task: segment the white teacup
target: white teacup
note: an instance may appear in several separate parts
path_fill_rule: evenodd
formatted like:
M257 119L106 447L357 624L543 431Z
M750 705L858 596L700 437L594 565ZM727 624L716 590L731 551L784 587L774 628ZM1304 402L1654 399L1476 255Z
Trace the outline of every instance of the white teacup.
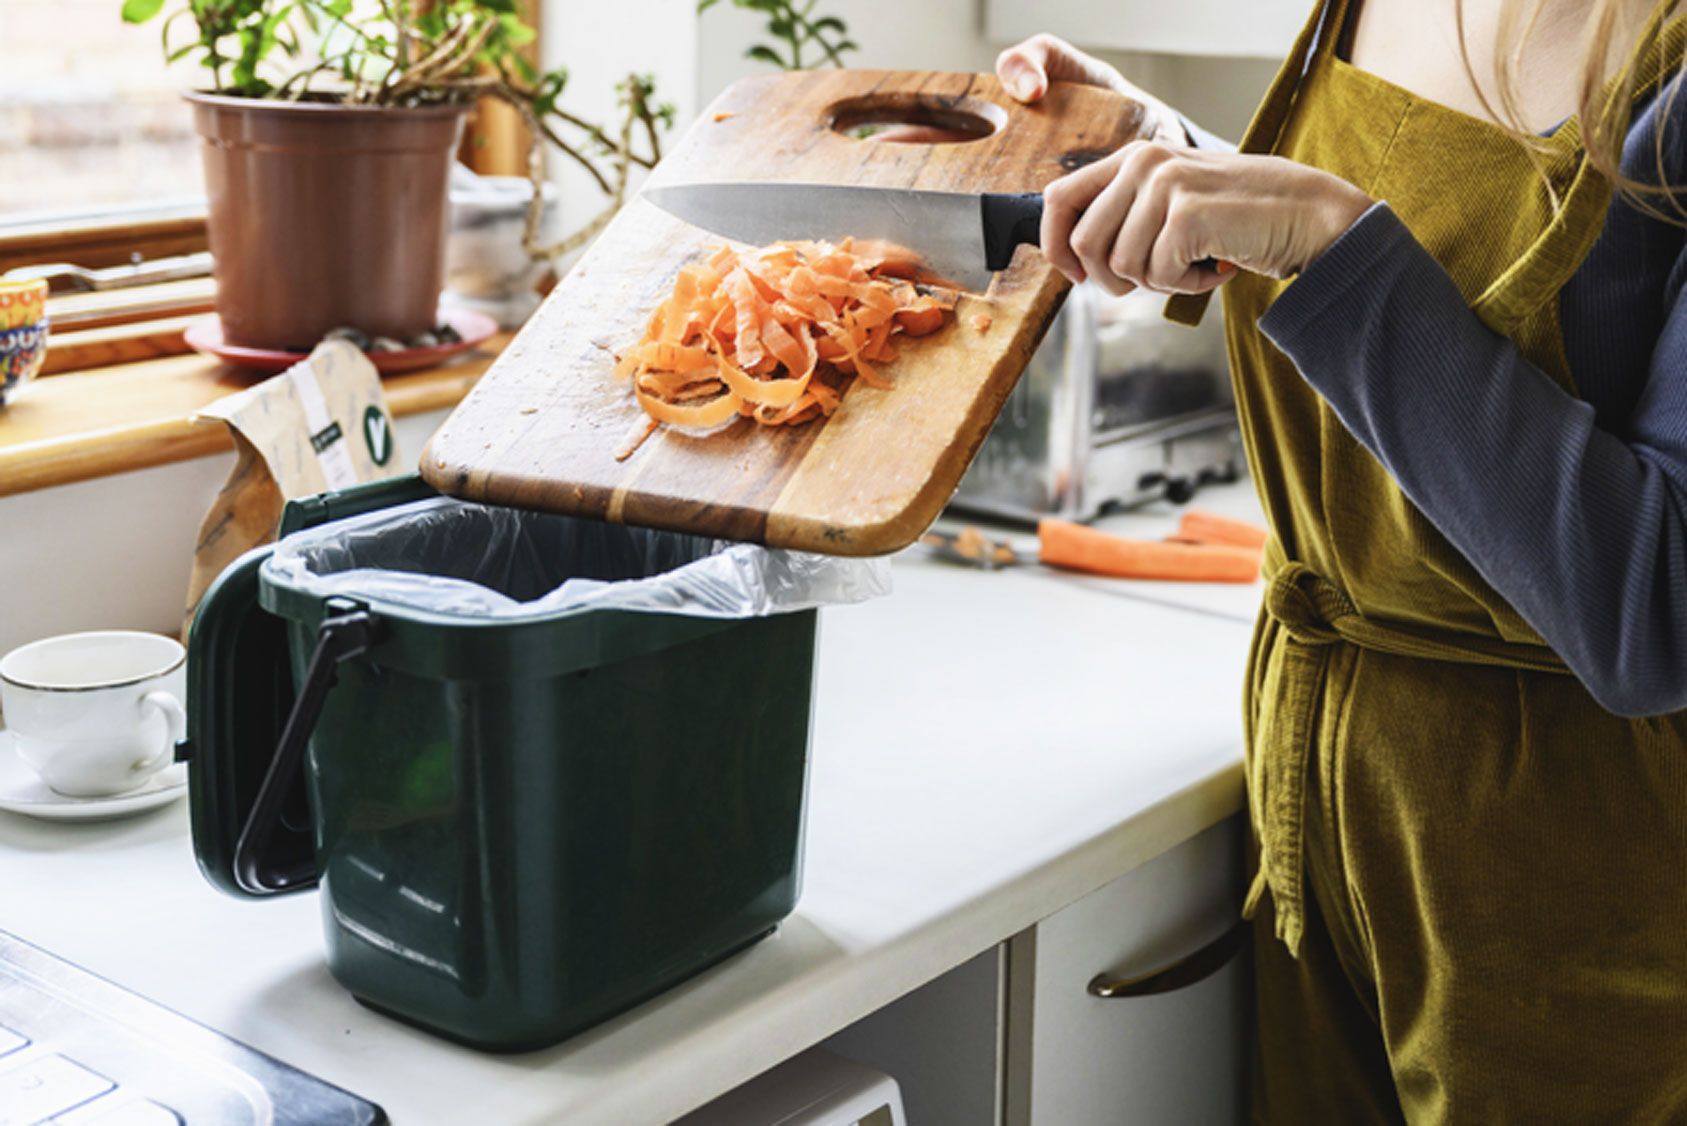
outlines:
M175 744L185 736L185 650L179 642L165 635L130 631L99 631L51 637L22 646L0 658L0 708L19 755L56 792L73 797L111 796L135 789L173 761Z

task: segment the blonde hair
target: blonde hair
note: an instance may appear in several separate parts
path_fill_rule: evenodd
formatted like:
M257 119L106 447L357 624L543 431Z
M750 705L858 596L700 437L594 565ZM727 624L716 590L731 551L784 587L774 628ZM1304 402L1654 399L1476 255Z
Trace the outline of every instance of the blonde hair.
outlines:
M1621 173L1621 162L1636 85L1638 66L1623 67L1641 34L1640 5L1634 0L1589 0L1585 26L1587 44L1578 81L1577 111L1582 143L1590 163L1640 210L1655 217L1687 225L1687 205L1665 175L1664 124L1672 118L1679 85L1668 82L1681 60L1666 60L1660 86L1668 85L1655 150L1656 175L1652 183L1634 179ZM1465 39L1464 0L1455 0L1460 49L1467 74L1485 110L1531 152L1545 180L1545 170L1538 160L1549 142L1525 127L1519 87L1523 53L1547 0L1501 0L1496 42L1495 68L1499 106L1492 105L1476 80ZM1651 0L1643 10L1649 18L1662 22L1684 0Z

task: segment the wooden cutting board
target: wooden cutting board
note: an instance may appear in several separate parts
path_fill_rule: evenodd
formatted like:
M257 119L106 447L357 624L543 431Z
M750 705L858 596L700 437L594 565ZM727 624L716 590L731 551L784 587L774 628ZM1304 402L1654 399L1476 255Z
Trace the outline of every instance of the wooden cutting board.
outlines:
M703 437L662 427L625 461L615 459L644 417L626 382L611 377L617 353L638 342L651 311L666 297L680 265L711 253L724 240L680 221L639 197L622 210L430 441L422 459L422 474L437 490L467 499L835 554L868 555L894 551L917 539L945 505L1063 299L1068 284L1034 248L1023 247L985 295L963 297L952 322L930 337L897 339L898 359L884 369L893 389L851 386L833 417L790 427L767 427L744 418ZM750 78L736 83L701 115L651 177L650 184L764 179L960 191L1032 191L1140 135L1142 106L1100 89L1059 84L1035 107L1019 106L988 76L949 73L824 70ZM988 131L981 139L935 144L858 139L850 134L865 123L887 120ZM983 332L971 322L981 312L991 319Z

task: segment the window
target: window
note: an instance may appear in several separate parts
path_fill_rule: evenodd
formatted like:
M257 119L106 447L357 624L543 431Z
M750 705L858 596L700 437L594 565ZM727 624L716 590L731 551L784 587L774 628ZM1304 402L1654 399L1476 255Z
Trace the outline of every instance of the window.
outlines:
M187 75L164 65L157 24L139 27L123 24L114 0L0 0L0 42L5 45L6 66L0 69L0 225L39 220L50 214L112 210L144 203L180 204L202 196L200 164L188 108L178 95Z
M58 260L94 268L205 250L202 173L190 109L179 92L200 78L199 68L186 61L167 66L160 40L163 18L136 27L121 20L119 0L0 0L0 38L7 65L0 69L0 271ZM526 174L527 133L509 107L487 103L469 125L460 157L482 173ZM536 11L526 11L524 18L537 27Z

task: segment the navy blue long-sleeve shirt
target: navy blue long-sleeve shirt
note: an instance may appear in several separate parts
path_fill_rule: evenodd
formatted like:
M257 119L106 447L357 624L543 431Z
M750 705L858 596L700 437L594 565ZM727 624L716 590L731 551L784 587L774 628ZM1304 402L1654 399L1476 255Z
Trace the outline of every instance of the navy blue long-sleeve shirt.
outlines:
M1379 202L1288 287L1258 323L1427 517L1548 642L1603 707L1626 716L1656 715L1687 708L1687 269L1687 228L1646 215L1620 196L1612 202L1600 239L1560 296L1567 357L1582 399L1571 396L1475 317L1448 276L1384 202ZM1659 117L1673 103L1667 91L1637 114L1626 140L1622 167L1634 178L1656 181ZM1677 111L1663 143L1665 183L1687 187L1687 135Z

